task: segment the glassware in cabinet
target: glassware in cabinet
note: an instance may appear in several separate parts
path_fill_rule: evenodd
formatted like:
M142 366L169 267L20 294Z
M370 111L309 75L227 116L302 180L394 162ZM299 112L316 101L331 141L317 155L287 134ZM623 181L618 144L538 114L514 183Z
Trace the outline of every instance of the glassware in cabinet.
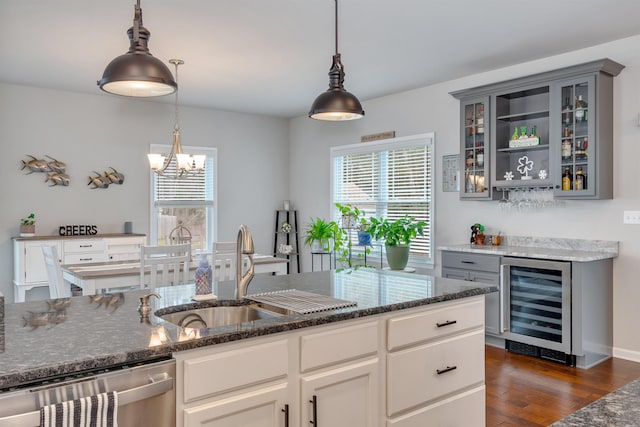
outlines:
M489 97L485 97L461 102L462 117L461 154L461 168L463 180L460 190L461 198L491 198L490 186L488 181L489 159L489 153L487 144L489 136Z

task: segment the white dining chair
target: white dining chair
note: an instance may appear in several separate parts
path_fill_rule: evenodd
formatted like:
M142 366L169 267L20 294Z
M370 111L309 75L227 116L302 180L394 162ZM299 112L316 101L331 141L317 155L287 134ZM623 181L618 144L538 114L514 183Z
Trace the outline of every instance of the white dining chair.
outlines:
M191 244L181 244L179 245L155 246L142 246L140 254L140 288L147 286L151 288L189 283L189 263L191 252Z
M57 248L54 246L43 246L42 249L47 272L49 287L50 298L53 299L64 298L68 298L72 296L70 283L65 283L60 265L60 261L58 257Z
M234 280L236 271L236 242L214 242L212 261L213 279L219 281Z

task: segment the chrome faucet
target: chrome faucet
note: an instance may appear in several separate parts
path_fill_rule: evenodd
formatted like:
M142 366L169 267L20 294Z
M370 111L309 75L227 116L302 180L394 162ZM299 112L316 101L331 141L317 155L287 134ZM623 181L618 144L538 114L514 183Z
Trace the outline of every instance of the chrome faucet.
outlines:
M251 233L246 225L241 225L239 229L237 237L236 258L236 287L235 298L240 299L246 297L247 288L254 275L254 265L253 261L254 245ZM248 255L249 263L247 271L243 274L243 255Z

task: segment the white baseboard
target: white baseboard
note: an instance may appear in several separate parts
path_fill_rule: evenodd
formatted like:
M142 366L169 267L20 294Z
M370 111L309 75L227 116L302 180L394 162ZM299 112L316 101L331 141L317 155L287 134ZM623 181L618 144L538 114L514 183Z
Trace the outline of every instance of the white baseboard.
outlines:
M613 350L613 357L619 358L635 362L640 362L640 352L614 347Z

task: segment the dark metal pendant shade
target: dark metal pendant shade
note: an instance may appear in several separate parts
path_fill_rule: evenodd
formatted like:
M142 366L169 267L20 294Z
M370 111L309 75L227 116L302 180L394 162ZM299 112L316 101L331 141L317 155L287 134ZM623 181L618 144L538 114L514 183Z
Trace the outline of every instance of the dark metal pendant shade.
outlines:
M138 4L135 8L134 25L126 31L130 41L130 47L128 52L113 59L105 68L102 79L96 83L103 91L118 95L136 97L153 97L166 95L176 92L177 84L169 68L160 60L152 56L148 48L148 41L151 33L142 25L142 12Z
M364 116L364 111L359 100L352 94L344 89L344 68L341 62L340 54L335 54L333 58L332 66L329 72L330 81L328 90L317 97L313 103L309 112L309 117L314 119L332 121L341 121L357 119Z
M314 101L309 112L308 116L313 119L330 121L342 121L358 119L364 116L364 111L357 97L344 89L344 67L341 61L341 56L338 50L338 7L337 0L335 0L335 53L329 75L329 89L325 92L319 95Z

